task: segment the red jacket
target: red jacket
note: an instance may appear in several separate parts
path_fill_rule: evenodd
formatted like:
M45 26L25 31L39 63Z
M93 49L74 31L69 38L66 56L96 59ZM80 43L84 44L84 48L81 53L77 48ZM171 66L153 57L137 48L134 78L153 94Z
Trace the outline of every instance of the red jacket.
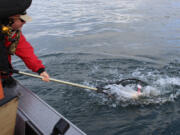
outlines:
M19 56L24 62L28 68L32 70L34 72L38 72L40 70L44 69L45 67L42 63L42 61L38 59L38 57L34 54L34 50L32 46L31 46L29 42L27 42L23 34L21 32L21 34L18 45L17 46L16 50L15 55ZM5 46L7 47L12 43L10 42L7 40L6 39ZM11 55L8 55L8 59L11 65Z

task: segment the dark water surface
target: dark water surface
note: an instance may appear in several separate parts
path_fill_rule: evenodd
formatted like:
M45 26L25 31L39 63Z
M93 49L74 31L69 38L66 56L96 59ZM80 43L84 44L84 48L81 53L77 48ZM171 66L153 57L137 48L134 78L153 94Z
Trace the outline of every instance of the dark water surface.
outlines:
M124 99L121 96L114 100L109 99L104 95L95 93L89 90L58 84L53 82L45 83L37 79L24 76L14 75L20 82L37 94L49 104L89 135L129 135L133 134L144 135L179 135L180 133L180 73L180 14L180 1L176 0L110 0L60 0L35 0L28 12L33 17L33 21L27 24L24 28L24 34L34 47L36 53L46 66L46 68L51 77L95 87L106 82L119 80L127 78L137 78L149 83L148 87L145 88L143 97L137 100ZM29 71L18 57L13 58L14 67L23 71Z

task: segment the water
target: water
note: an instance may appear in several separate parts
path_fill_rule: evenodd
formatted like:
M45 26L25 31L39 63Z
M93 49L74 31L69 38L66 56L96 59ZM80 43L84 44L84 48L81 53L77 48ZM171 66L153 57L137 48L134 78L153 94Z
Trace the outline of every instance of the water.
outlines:
M135 134L142 135L147 134L170 135L176 135L180 134L179 125L180 127L180 106L179 102L180 88L180 52L180 42L179 38L180 34L179 25L180 13L180 2L177 0L172 1L168 0L113 0L109 1L105 0L63 0L59 1L55 0L35 0L28 12L33 17L33 21L27 24L23 30L25 35L34 47L36 53L46 66L46 68L51 77L95 87L109 81L115 81L127 78L137 78L150 84L143 89L143 96L136 100L119 95L114 99L110 99L102 94L87 90L59 84L51 82L47 84L36 79L24 76L15 75L15 78L28 88L37 94L49 104L89 135L128 135ZM14 67L24 71L29 71L18 57L13 57L13 63ZM118 89L131 89L118 86L110 85L111 91L117 93Z

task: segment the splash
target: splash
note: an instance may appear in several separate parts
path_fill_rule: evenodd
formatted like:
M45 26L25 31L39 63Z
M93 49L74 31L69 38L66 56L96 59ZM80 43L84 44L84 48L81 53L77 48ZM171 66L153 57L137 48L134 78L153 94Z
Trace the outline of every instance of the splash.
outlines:
M109 85L105 86L106 92L110 93L108 94L114 95L115 98L120 101L123 100L123 101L128 100L126 101L133 99L137 100L141 98L145 98L160 96L161 94L160 90L157 89L157 88L150 86L148 86L141 88L141 92L139 94L137 90L138 90L138 86L136 87L135 85L131 85L125 86L119 85L113 84L115 85Z
M98 68L93 68L96 70L92 70L92 72L89 76L98 77L96 80L92 79L92 81L88 82L95 87L100 85L100 87L102 83L107 85L103 86L104 90L115 97L113 100L109 99L109 98L96 93L92 96L97 95L94 97L99 98L98 102L115 107L118 106L126 106L143 105L141 106L148 105L160 105L169 102L175 102L176 100L180 95L180 74L178 71L180 70L180 66L179 61L172 62L168 64L163 67L152 67L153 63L148 63L146 62L116 59L110 60L105 59L98 61ZM127 85L125 86L113 84L108 84L108 82L115 82L119 80L125 79L127 78L136 78L140 80L148 83L148 85L142 87L142 91L141 89L142 95L137 98L133 98L137 93L137 86L131 85ZM138 63L138 68L136 65ZM139 65L142 65L141 68ZM123 63L124 65L121 64Z
M180 78L170 78L172 77L160 78L163 76L159 76L159 78L157 77L158 78L152 81L151 79L151 84L148 85L144 87L143 86L141 90L141 94L139 97L137 90L137 86L135 85L129 85L125 86L114 84L104 86L105 91L110 94L113 95L113 100L103 96L99 96L104 104L107 104L113 107L121 106L125 107L133 105L134 106L141 105L145 106L144 105L160 104L158 105L163 104L167 102L174 102L175 100L180 94L179 89L180 91L180 82L179 84ZM138 94L138 98L134 98L137 96Z
M139 94L137 92L137 88L133 86L125 86L125 87L121 85L108 85L104 88L108 89L109 93L113 95L114 99L113 100L108 102L103 102L112 106L113 107L121 106L126 107L131 105L136 106L141 105L145 106L144 105L160 104L158 105L163 104L167 102L174 102L176 98L180 95L180 92L176 91L177 92L172 92L172 89L167 89L171 86L169 84L168 87L163 87L162 85L156 86L158 85L149 86L151 85L142 88L142 94L136 98L135 99L135 95ZM158 81L154 82L157 84Z
M115 85L110 85L104 86L106 87L104 88L109 90L109 94L114 95L115 95L118 100L121 100L122 98L125 99L130 99L134 98L138 95L137 91L132 88L134 87L127 86L123 87L122 85L118 85L114 84Z
M152 97L159 96L161 94L160 90L156 88L151 86L148 86L144 88L143 92L143 96L146 97Z

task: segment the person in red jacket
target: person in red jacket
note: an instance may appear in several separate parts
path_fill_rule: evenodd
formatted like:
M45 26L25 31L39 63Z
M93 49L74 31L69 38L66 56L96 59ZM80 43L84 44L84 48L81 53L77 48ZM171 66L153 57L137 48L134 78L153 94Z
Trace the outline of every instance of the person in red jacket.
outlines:
M35 72L39 73L43 78L42 80L48 82L49 80L49 76L47 72L45 70L45 66L43 65L41 59L40 61L36 55L35 55L33 47L31 45L26 39L22 33L22 28L23 26L26 22L31 20L31 17L29 16L24 12L23 14L19 14L15 15L9 17L9 24L12 29L13 32L10 37L6 37L5 44L6 48L7 48L9 53L8 54L8 60L11 67L11 55L15 54L16 55L20 57L24 62L28 68Z

